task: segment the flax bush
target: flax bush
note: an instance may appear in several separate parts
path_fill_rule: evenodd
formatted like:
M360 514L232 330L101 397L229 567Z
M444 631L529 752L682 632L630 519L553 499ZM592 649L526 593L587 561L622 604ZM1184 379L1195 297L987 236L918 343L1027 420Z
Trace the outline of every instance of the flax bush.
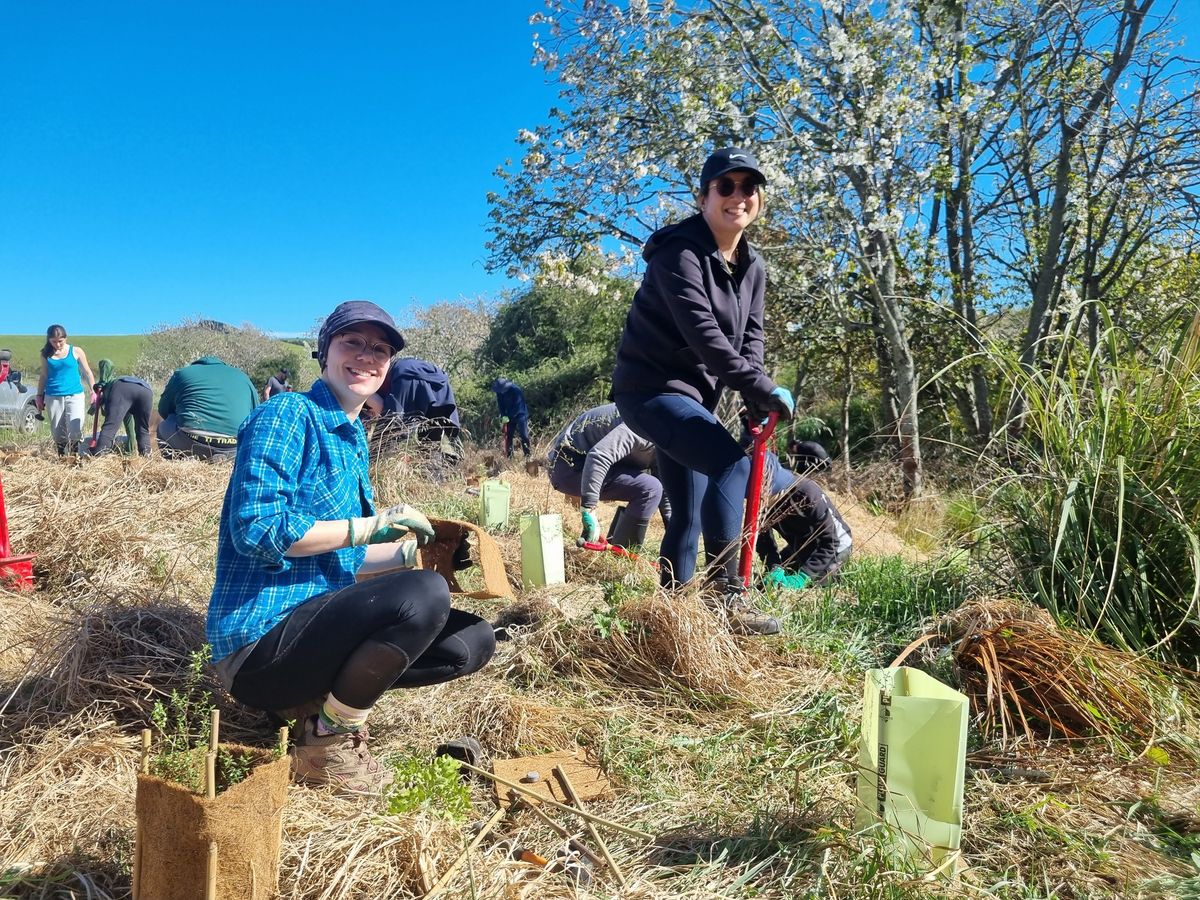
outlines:
M1058 618L1095 631L1102 641L1134 650L1145 650L1194 669L1200 661L1200 621L1196 613L1200 588L1200 540L1197 533L1200 498L1200 312L1177 345L1152 357L1123 352L1121 336L1106 318L1107 328L1094 353L1077 360L1064 351L1048 370L1029 374L1010 362L1007 373L1029 404L1021 441L1012 451L1013 470L993 484L993 509L1005 520L1002 538L1016 583Z

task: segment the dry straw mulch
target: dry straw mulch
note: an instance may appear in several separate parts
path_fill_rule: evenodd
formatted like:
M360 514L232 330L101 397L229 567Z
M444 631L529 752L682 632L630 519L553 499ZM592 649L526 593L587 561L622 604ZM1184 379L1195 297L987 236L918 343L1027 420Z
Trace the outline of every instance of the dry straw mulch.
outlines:
M1185 829L1200 797L1178 768L1116 761L1103 744L1086 757L1076 748L1044 742L973 758L967 803L966 872L962 891L917 882L907 873L871 874L872 851L847 834L853 814L852 734L862 681L783 639L730 638L698 597L663 597L647 565L567 547L568 584L522 593L517 520L522 513L559 513L571 532L579 510L517 464L499 473L512 484L512 525L495 536L518 602L464 601L471 610L506 623L508 637L487 669L467 681L386 695L372 718L373 747L382 754L422 755L445 739L474 733L490 755L507 757L584 746L603 762L616 794L595 811L658 834L654 844L610 834L612 851L630 880L619 893L603 875L593 896L677 900L754 895L771 900L813 895L855 897L886 888L914 896L979 895L1003 873L1052 887L1060 897L1117 896L1131 877L1180 877L1184 864L1153 849L1146 837L1167 818ZM203 637L202 616L211 584L216 525L229 468L205 463L102 459L77 468L23 452L5 457L5 485L16 548L36 554L40 591L31 597L0 593L0 870L13 868L14 896L36 896L53 879L64 887L56 896L128 897L137 733L154 701L168 696ZM286 898L420 897L422 878L446 870L467 839L462 826L430 814L391 816L376 802L293 785L285 812L281 888ZM530 815L520 813L474 854L446 896L552 900L583 895L562 878L508 858L514 844L552 856L563 840ZM418 454L375 461L372 472L381 504L405 500L443 518L472 518L483 453L473 453L454 471ZM230 701L209 681L227 733L245 743L269 744L275 736L266 720ZM492 810L490 785L472 785L477 818ZM1138 802L1158 797L1154 818Z

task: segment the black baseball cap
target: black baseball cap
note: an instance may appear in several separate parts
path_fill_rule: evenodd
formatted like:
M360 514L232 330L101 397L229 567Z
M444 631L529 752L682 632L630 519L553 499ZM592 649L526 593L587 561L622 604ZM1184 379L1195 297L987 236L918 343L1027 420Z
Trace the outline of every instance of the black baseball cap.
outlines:
M702 168L700 183L702 190L714 179L733 171L748 171L754 174L760 183L765 184L766 180L759 168L758 162L751 152L742 148L734 147L729 147L717 150L709 156Z
M832 467L832 461L830 455L820 443L813 441L803 440L792 442L789 446L789 452L793 457L793 464L801 466L807 470L823 471Z
M311 354L323 364L327 354L329 343L333 336L358 324L369 323L377 325L384 331L390 344L397 352L405 346L405 341L390 314L372 302L363 300L341 302L325 320L318 335L317 350Z

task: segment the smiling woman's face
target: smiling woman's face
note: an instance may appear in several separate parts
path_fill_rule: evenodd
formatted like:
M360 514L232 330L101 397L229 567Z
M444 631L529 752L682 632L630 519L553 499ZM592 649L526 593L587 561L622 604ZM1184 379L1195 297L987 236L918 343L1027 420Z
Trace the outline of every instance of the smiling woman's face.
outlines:
M374 324L362 323L339 333L330 339L325 368L322 377L348 415L357 415L365 400L381 388L387 373L391 358L395 350L388 342L387 333Z
M761 181L750 171L735 170L710 181L699 201L703 217L719 244L738 241L743 231L757 218L762 206ZM728 191L727 196L722 196L722 191Z

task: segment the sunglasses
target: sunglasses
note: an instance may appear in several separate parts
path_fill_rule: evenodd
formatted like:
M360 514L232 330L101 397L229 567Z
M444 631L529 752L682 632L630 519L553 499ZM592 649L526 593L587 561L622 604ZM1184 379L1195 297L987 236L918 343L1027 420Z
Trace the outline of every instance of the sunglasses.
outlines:
M395 351L391 346L384 343L369 343L363 336L353 333L348 333L336 336L343 348L355 356L360 356L369 351L376 362L385 362L395 355Z
M715 191L722 197L729 197L739 190L744 198L748 199L756 195L762 183L755 181L748 177L739 182L727 176L723 176L715 180Z

